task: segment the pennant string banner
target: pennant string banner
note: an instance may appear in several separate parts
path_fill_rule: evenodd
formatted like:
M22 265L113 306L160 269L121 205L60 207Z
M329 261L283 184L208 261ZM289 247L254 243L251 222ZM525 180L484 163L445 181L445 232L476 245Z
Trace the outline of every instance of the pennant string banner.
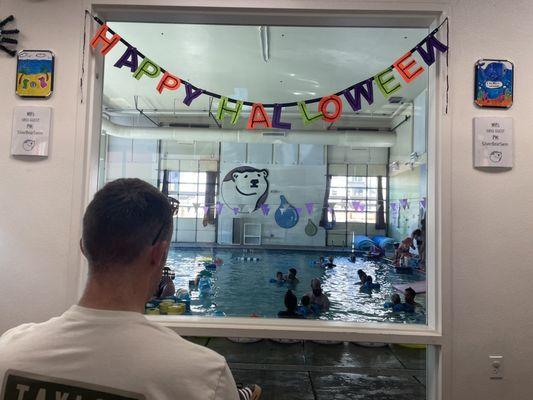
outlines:
M219 99L219 120L225 115L231 117L231 123L235 124L243 106L257 107L274 109L271 127L267 117L260 112L261 120L254 120L256 112L251 114L247 128L252 130L256 122L262 126L284 129L291 129L291 124L280 120L282 107L298 107L305 125L320 119L330 122L339 118L342 111L342 103L339 96L343 96L354 111L360 111L362 97L366 100L369 105L373 103L373 93L372 82L376 83L379 90L386 98L402 88L402 84L391 73L396 70L405 83L410 83L420 75L425 69L412 58L412 54L416 52L429 68L436 60L437 51L447 54L448 44L441 43L435 36L442 26L448 22L447 18L428 35L391 65L378 74L330 95L295 102L275 103L265 104L235 99L200 88L183 79L173 75L162 67L156 64L109 27L104 21L86 11L101 27L91 40L90 45L94 48L101 44L100 53L105 56L119 41L127 47L125 52L113 66L120 68L125 67L131 70L135 79L141 79L144 75L154 78L162 73L163 77L155 88L160 94L164 89L175 90L184 84L186 92L184 103L188 106L200 95L204 95ZM318 114L309 112L304 105L319 103ZM333 104L335 112L327 111L328 104ZM233 108L228 107L226 103L235 103ZM137 57L143 58L139 65Z

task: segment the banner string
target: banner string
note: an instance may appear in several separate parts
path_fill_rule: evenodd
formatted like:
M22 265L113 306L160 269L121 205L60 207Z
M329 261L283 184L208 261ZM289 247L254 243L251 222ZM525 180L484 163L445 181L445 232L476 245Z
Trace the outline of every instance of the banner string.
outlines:
M448 27L448 18L445 18L430 34L425 37L410 50L410 52L414 52L425 42L427 38L436 34L445 23ZM185 80L180 77L181 82L190 86L195 90L201 90L204 95L219 99L225 96L200 88ZM297 107L299 102L286 102L284 103L272 103L262 104L264 108L284 107ZM343 95L346 92L348 92L364 82L373 81L375 77L371 77L352 85L344 89L334 93L334 95L339 96ZM244 101L227 97L227 101L233 103L242 102L243 105L248 106L253 106L257 102ZM319 102L324 97L323 96L319 97L300 101L306 104L311 104ZM93 19L96 22L100 25L105 25L105 22L98 17L92 14L87 9L86 11ZM129 48L135 47L123 38L121 36L119 41ZM147 57L136 48L137 55L143 59ZM116 32L108 27L108 32L114 35ZM162 73L168 72L162 67L160 67ZM391 65L387 70L391 70L395 67ZM446 96L448 95L446 91Z

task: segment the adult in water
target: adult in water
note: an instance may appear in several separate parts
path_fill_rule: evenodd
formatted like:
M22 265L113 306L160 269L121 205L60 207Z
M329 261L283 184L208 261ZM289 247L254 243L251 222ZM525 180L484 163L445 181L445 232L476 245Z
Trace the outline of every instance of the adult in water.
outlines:
M151 185L139 179L120 179L109 183L97 192L85 211L82 227L81 250L88 262L87 284L80 300L60 316L41 323L29 323L13 329L0 336L0 379L13 389L5 395L5 399L23 398L26 390L34 395L42 389L61 386L70 398L86 398L88 392L92 398L158 399L217 400L258 399L262 390L255 385L238 389L224 357L206 348L191 343L165 327L149 321L143 314L145 304L155 291L161 279L170 245L175 211L167 197Z
M313 278L311 281L311 287L312 291L307 294L311 300L311 303L316 305L320 311L325 311L329 310L330 302L328 297L323 291L321 287L321 281L317 278Z

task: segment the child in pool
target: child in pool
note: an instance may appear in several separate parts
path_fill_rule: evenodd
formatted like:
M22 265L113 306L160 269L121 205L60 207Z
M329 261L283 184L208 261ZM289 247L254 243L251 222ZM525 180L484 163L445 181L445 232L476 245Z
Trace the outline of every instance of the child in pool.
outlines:
M301 314L304 318L307 318L314 315L315 313L311 305L311 300L309 296L308 295L304 295L301 299L301 305L297 308L297 313Z
M329 255L328 260L324 265L325 267L329 268L333 268L337 265L333 263L334 257Z
M372 276L368 275L365 280L365 282L362 286L361 289L365 291L378 290L380 289L380 284L378 283L373 283L373 279Z
M405 305L407 305L409 309L408 311L407 309L404 311L413 312L417 307L423 307L419 303L415 301L416 294L415 290L410 287L409 287L404 290ZM412 311L411 310L412 307Z
M395 293L396 294L391 295L391 301L384 304L384 308L388 309L388 308L392 309L393 312L397 312L404 311L404 308L400 298L399 294Z
M271 278L270 281L272 283L276 283L279 285L281 285L285 283L285 278L284 280L283 273L280 271L279 270L276 274L276 278Z
M158 299L162 299L167 297L174 296L176 291L173 279L175 277L175 273L168 267L164 267L162 275L157 289L153 296L154 298Z
M297 270L294 268L290 268L289 271L289 273L283 277L283 278L287 284L294 285L295 285L300 282L299 281L297 277L296 279Z
M278 312L278 318L295 318L300 319L304 318L302 315L296 312L297 308L297 298L292 290L288 290L285 295L284 299L284 303L287 310Z
M364 285L364 284L366 281L367 274L361 269L360 268L357 272L358 276L360 280L361 281L357 282L355 283L359 285Z
M396 250L395 255L394 263L397 267L402 265L402 259L407 258L411 256L410 251L413 241L411 237L406 237L400 244Z

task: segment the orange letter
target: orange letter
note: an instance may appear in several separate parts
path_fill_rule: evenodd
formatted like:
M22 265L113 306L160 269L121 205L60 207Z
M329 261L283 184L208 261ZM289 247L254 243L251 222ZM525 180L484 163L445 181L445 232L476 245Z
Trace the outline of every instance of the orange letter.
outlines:
M257 124L262 124L266 126L264 127L270 128L272 127L271 122L268 115L266 111L261 103L254 103L250 112L247 124L246 129L255 129Z
M318 109L323 115L322 119L330 123L336 121L340 117L342 110L343 106L342 101L339 96L333 95L329 95L331 96L326 96L321 99L318 106ZM327 108L329 103L333 104L335 109L332 113L328 112Z
M158 84L157 87L157 91L162 94L163 89L166 88L170 90L176 90L180 87L181 83L181 81L178 77L174 76L167 72L165 72Z
M411 71L414 65L416 65L416 61L412 58L405 66L404 61L407 59L413 54L409 51L409 52L405 53L401 58L396 61L393 65L405 81L408 83L417 78L425 69L421 66L417 69L415 71Z
M121 38L118 34L113 34L112 38L107 38L106 34L107 34L109 28L106 24L102 25L93 38L90 43L90 44L94 50L100 42L102 43L101 54L105 55L119 42Z

